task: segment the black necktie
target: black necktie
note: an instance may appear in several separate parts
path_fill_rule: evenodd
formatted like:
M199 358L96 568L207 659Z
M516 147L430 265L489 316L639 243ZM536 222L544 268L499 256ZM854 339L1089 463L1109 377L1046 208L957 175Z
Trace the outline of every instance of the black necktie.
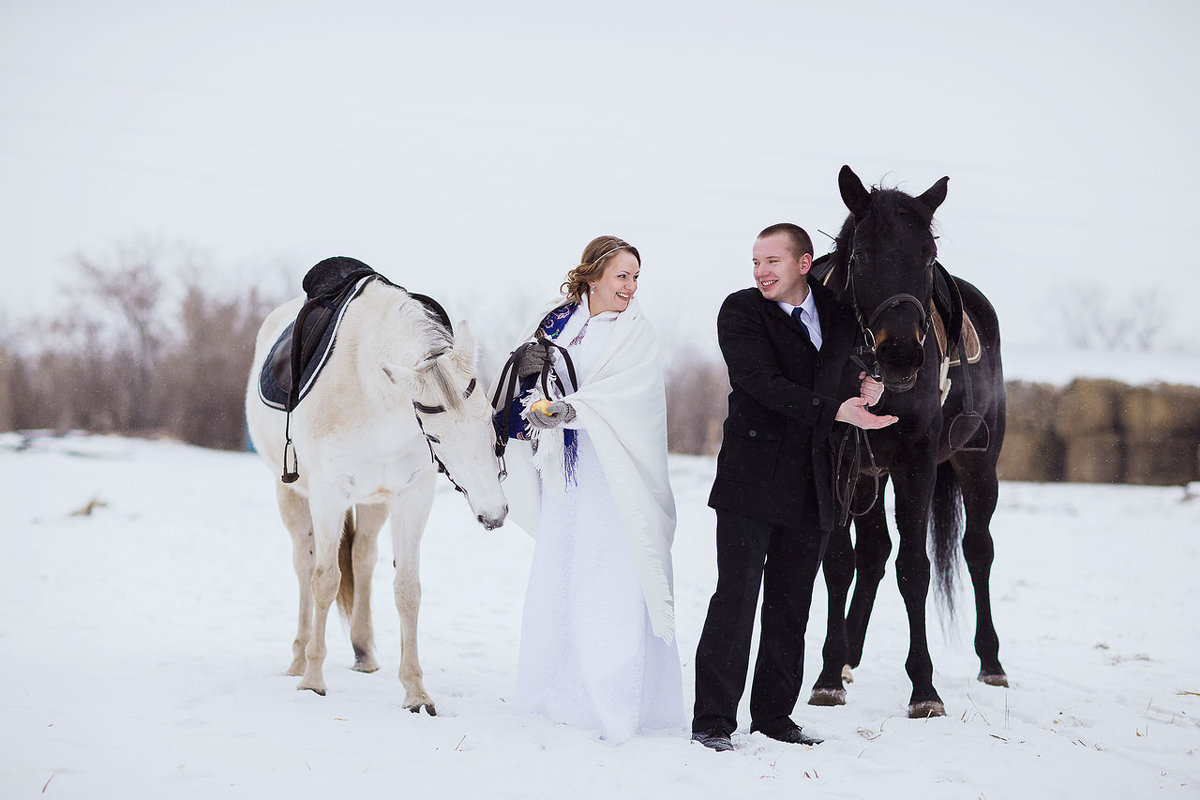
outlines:
M800 306L792 308L791 315L797 322L800 326L803 337L811 343L811 336L807 326L802 319L802 310Z

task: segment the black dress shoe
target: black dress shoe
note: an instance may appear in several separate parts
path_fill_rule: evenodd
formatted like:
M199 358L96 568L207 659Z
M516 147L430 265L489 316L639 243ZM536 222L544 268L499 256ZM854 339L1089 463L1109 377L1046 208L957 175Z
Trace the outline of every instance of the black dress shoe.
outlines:
M691 737L692 741L697 742L708 748L718 752L732 751L735 749L730 736L715 729L694 732Z
M751 726L751 732L757 732L772 739L791 744L816 745L821 743L825 740L805 735L799 726L792 724L791 726L766 730Z

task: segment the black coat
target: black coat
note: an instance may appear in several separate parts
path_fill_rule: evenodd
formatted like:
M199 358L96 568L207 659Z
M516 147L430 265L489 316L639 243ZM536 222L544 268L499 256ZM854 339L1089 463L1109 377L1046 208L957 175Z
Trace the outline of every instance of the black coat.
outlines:
M834 416L842 402L859 394L858 368L848 358L859 328L851 308L834 297L831 292L814 281L809 283L817 307L822 335L822 349L818 352L800 329L800 324L753 287L733 293L724 301L717 320L718 341L728 368L732 388L709 506L775 524L796 523L812 492L823 530L832 530L834 518Z

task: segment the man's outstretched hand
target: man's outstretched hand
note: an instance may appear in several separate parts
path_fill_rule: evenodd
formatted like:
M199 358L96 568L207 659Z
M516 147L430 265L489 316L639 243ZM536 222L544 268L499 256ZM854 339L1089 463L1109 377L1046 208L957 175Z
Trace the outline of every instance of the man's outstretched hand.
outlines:
M848 423L864 430L872 430L884 428L898 421L898 417L891 415L876 415L867 410L868 400L861 396L847 399L839 408L835 416L835 420Z

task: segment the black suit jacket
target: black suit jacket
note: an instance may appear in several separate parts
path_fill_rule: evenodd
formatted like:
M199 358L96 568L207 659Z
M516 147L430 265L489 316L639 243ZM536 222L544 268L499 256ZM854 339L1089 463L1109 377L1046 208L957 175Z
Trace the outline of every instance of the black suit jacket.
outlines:
M725 300L717 318L718 341L727 365L732 389L714 483L708 505L774 524L796 523L814 496L822 530L832 530L834 515L834 461L832 437L835 413L842 402L859 394L858 368L848 360L858 328L852 309L815 281L809 283L817 307L823 340L819 353L800 330L800 324L753 287L733 293Z

